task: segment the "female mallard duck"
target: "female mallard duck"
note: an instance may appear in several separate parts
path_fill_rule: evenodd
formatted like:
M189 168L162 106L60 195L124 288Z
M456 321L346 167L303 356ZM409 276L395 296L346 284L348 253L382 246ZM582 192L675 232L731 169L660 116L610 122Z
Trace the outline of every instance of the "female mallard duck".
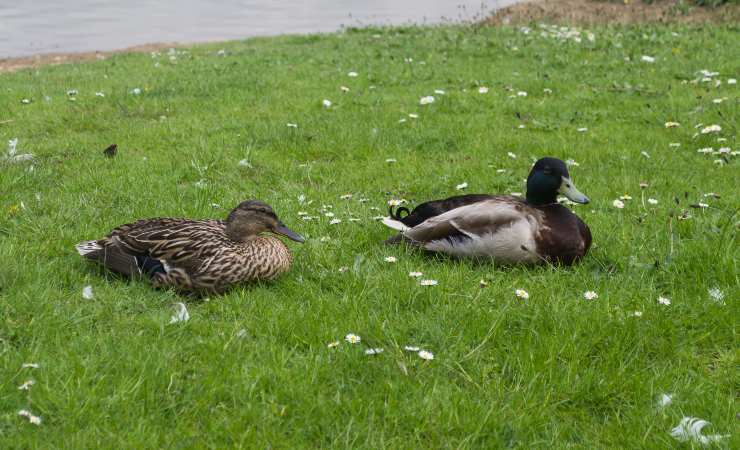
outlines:
M261 236L261 232L269 232L285 236L297 242L304 242L303 238L285 226L278 218L269 205L257 200L249 200L241 203L231 211L226 220L198 220L163 218L147 219L119 226L102 239L78 243L76 247L80 255L102 264L110 270L129 276L146 276L155 287L172 287L179 291L210 292L221 292L233 284L255 280L272 279L285 272L290 268L292 260L289 250L281 240L271 236Z
M589 199L577 189L571 180L565 163L559 159L547 157L539 160L535 163L527 179L526 200L511 196L476 194L451 197L446 199L423 203L410 212L404 207L395 212L390 208L390 217L382 221L388 226L402 233L390 239L386 243L408 242L430 251L446 253L451 255L493 259L505 263L529 263L548 262L570 265L582 258L591 246L591 233L585 223L567 208L559 204L556 198L559 193L578 203L588 203ZM401 211L406 211L407 216L401 217Z

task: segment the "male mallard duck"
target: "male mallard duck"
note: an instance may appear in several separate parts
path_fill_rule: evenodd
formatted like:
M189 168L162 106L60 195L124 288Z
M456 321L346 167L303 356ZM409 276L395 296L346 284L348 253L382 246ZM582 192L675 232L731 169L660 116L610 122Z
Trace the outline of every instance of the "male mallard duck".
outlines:
M104 239L81 242L76 247L80 255L102 264L110 270L129 276L146 276L155 287L172 287L180 291L222 292L231 285L242 282L275 278L289 269L292 261L290 251L281 240L271 236L261 236L262 231L285 236L297 242L304 242L303 238L285 226L278 218L269 205L257 200L249 200L241 203L231 211L226 220L198 220L163 218L146 219L114 228Z
M559 159L547 157L539 160L535 163L527 179L526 200L511 196L477 194L457 196L421 204L409 213L408 208L399 208L395 214L391 206L389 210L391 217L383 220L384 224L401 232L386 243L407 242L430 251L446 253L451 255L493 259L505 263L528 263L549 262L570 265L584 256L591 245L591 233L585 223L567 208L559 204L556 198L559 192L576 203L588 203L589 199L577 189L571 180L565 163ZM401 211L406 211L407 216L401 217Z

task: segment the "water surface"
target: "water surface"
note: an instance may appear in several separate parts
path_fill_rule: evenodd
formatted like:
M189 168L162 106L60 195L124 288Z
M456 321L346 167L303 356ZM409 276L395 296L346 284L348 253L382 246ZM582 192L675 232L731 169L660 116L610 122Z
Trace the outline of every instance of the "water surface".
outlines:
M0 0L0 57L23 56L42 53L111 50L155 42L179 42L183 43L237 39L250 36L335 31L342 27L373 24L394 25L409 23L438 23L444 21L472 20L495 9L515 2L515 0L206 0L16 0Z

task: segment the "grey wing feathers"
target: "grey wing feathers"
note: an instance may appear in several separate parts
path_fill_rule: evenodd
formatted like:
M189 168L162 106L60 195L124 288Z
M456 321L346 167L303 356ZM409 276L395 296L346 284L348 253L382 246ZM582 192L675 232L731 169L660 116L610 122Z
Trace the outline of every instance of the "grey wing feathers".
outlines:
M403 233L404 237L420 242L427 242L462 234L468 236L495 232L496 229L522 219L524 214L522 202L514 198L496 198L459 207L429 219Z

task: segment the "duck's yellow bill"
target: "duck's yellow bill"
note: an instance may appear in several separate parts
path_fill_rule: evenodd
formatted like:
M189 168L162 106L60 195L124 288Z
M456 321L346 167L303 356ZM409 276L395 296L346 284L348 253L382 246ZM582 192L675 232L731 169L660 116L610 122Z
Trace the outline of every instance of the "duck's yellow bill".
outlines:
M571 179L562 176L562 181L559 189L558 190L559 193L565 196L572 201L578 203L585 204L589 203L589 198L578 190L573 183Z

